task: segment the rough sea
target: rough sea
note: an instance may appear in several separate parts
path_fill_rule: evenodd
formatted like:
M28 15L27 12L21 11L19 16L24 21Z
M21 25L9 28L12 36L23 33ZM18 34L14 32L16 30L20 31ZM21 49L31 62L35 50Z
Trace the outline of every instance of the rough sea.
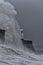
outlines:
M43 55L39 55L34 53L34 51L31 50L31 49L28 49L25 47L25 45L23 45L23 43L22 44L21 37L20 37L20 29L19 29L19 26L16 20L15 20L15 18L13 19L13 16L15 16L16 13L16 11L14 10L13 6L9 3L8 2L4 2L4 0L0 0L0 24L1 26L0 27L3 27L3 24L5 26L4 28L10 30L6 33L9 34L8 36L6 37L5 40L3 41L0 39L0 65L43 65ZM9 29L10 28L10 26L7 27L8 24L10 24L12 26L11 29ZM15 26L13 22L15 22ZM15 38L15 40L13 38ZM13 42L11 40L13 40ZM7 22L9 22L7 23ZM14 37L14 36L16 36ZM9 37L7 38L7 37ZM12 23L11 23L12 22ZM13 26L14 25L14 26ZM9 33L10 33L10 34ZM4 42L5 41L5 42Z

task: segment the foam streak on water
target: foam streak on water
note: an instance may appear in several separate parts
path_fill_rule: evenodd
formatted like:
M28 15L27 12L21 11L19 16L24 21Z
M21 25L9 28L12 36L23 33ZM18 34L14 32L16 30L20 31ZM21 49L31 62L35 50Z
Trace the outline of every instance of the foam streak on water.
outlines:
M35 65L40 64L38 65L43 65L43 55L36 55L32 52L30 53L23 45L21 39L21 35L20 28L15 18L16 13L17 14L14 7L8 2L4 2L4 0L0 0L0 29L4 29L5 31L5 38L4 43L1 39L0 42L0 65Z

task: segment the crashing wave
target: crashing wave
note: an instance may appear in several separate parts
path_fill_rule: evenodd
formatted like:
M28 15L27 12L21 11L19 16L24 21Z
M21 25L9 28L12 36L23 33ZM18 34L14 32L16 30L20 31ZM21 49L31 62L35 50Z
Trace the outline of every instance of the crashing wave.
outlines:
M4 0L0 0L0 35L1 33L0 38L1 40L0 41L3 40L5 42L1 42L1 44L5 44L9 46L12 45L14 45L14 47L18 48L20 48L18 47L23 48L22 41L21 42L21 37L20 26L19 26L15 17L17 14L17 13L14 6L9 3L10 2L5 2ZM3 39L2 40L2 38L3 38Z

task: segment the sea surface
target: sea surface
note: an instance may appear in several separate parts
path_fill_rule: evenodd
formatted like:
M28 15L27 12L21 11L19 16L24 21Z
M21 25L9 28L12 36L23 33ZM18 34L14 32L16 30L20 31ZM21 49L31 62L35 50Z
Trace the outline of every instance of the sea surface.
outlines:
M15 46L13 44L11 47L1 44L0 45L0 65L43 65L43 55L37 55L31 50L26 51L26 50L19 49L19 50L13 47Z

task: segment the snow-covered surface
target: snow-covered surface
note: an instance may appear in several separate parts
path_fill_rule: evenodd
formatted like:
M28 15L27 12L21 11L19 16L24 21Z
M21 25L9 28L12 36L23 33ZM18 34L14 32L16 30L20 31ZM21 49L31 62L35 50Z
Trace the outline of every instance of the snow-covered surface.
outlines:
M0 29L5 29L6 33L5 31L5 39L4 43L1 39L0 42L0 65L43 65L43 55L37 55L30 51L28 51L28 49L24 47L23 43L22 45L21 37L20 28L15 18L16 13L17 14L14 8L10 3L6 2L5 2L2 0L0 0Z

